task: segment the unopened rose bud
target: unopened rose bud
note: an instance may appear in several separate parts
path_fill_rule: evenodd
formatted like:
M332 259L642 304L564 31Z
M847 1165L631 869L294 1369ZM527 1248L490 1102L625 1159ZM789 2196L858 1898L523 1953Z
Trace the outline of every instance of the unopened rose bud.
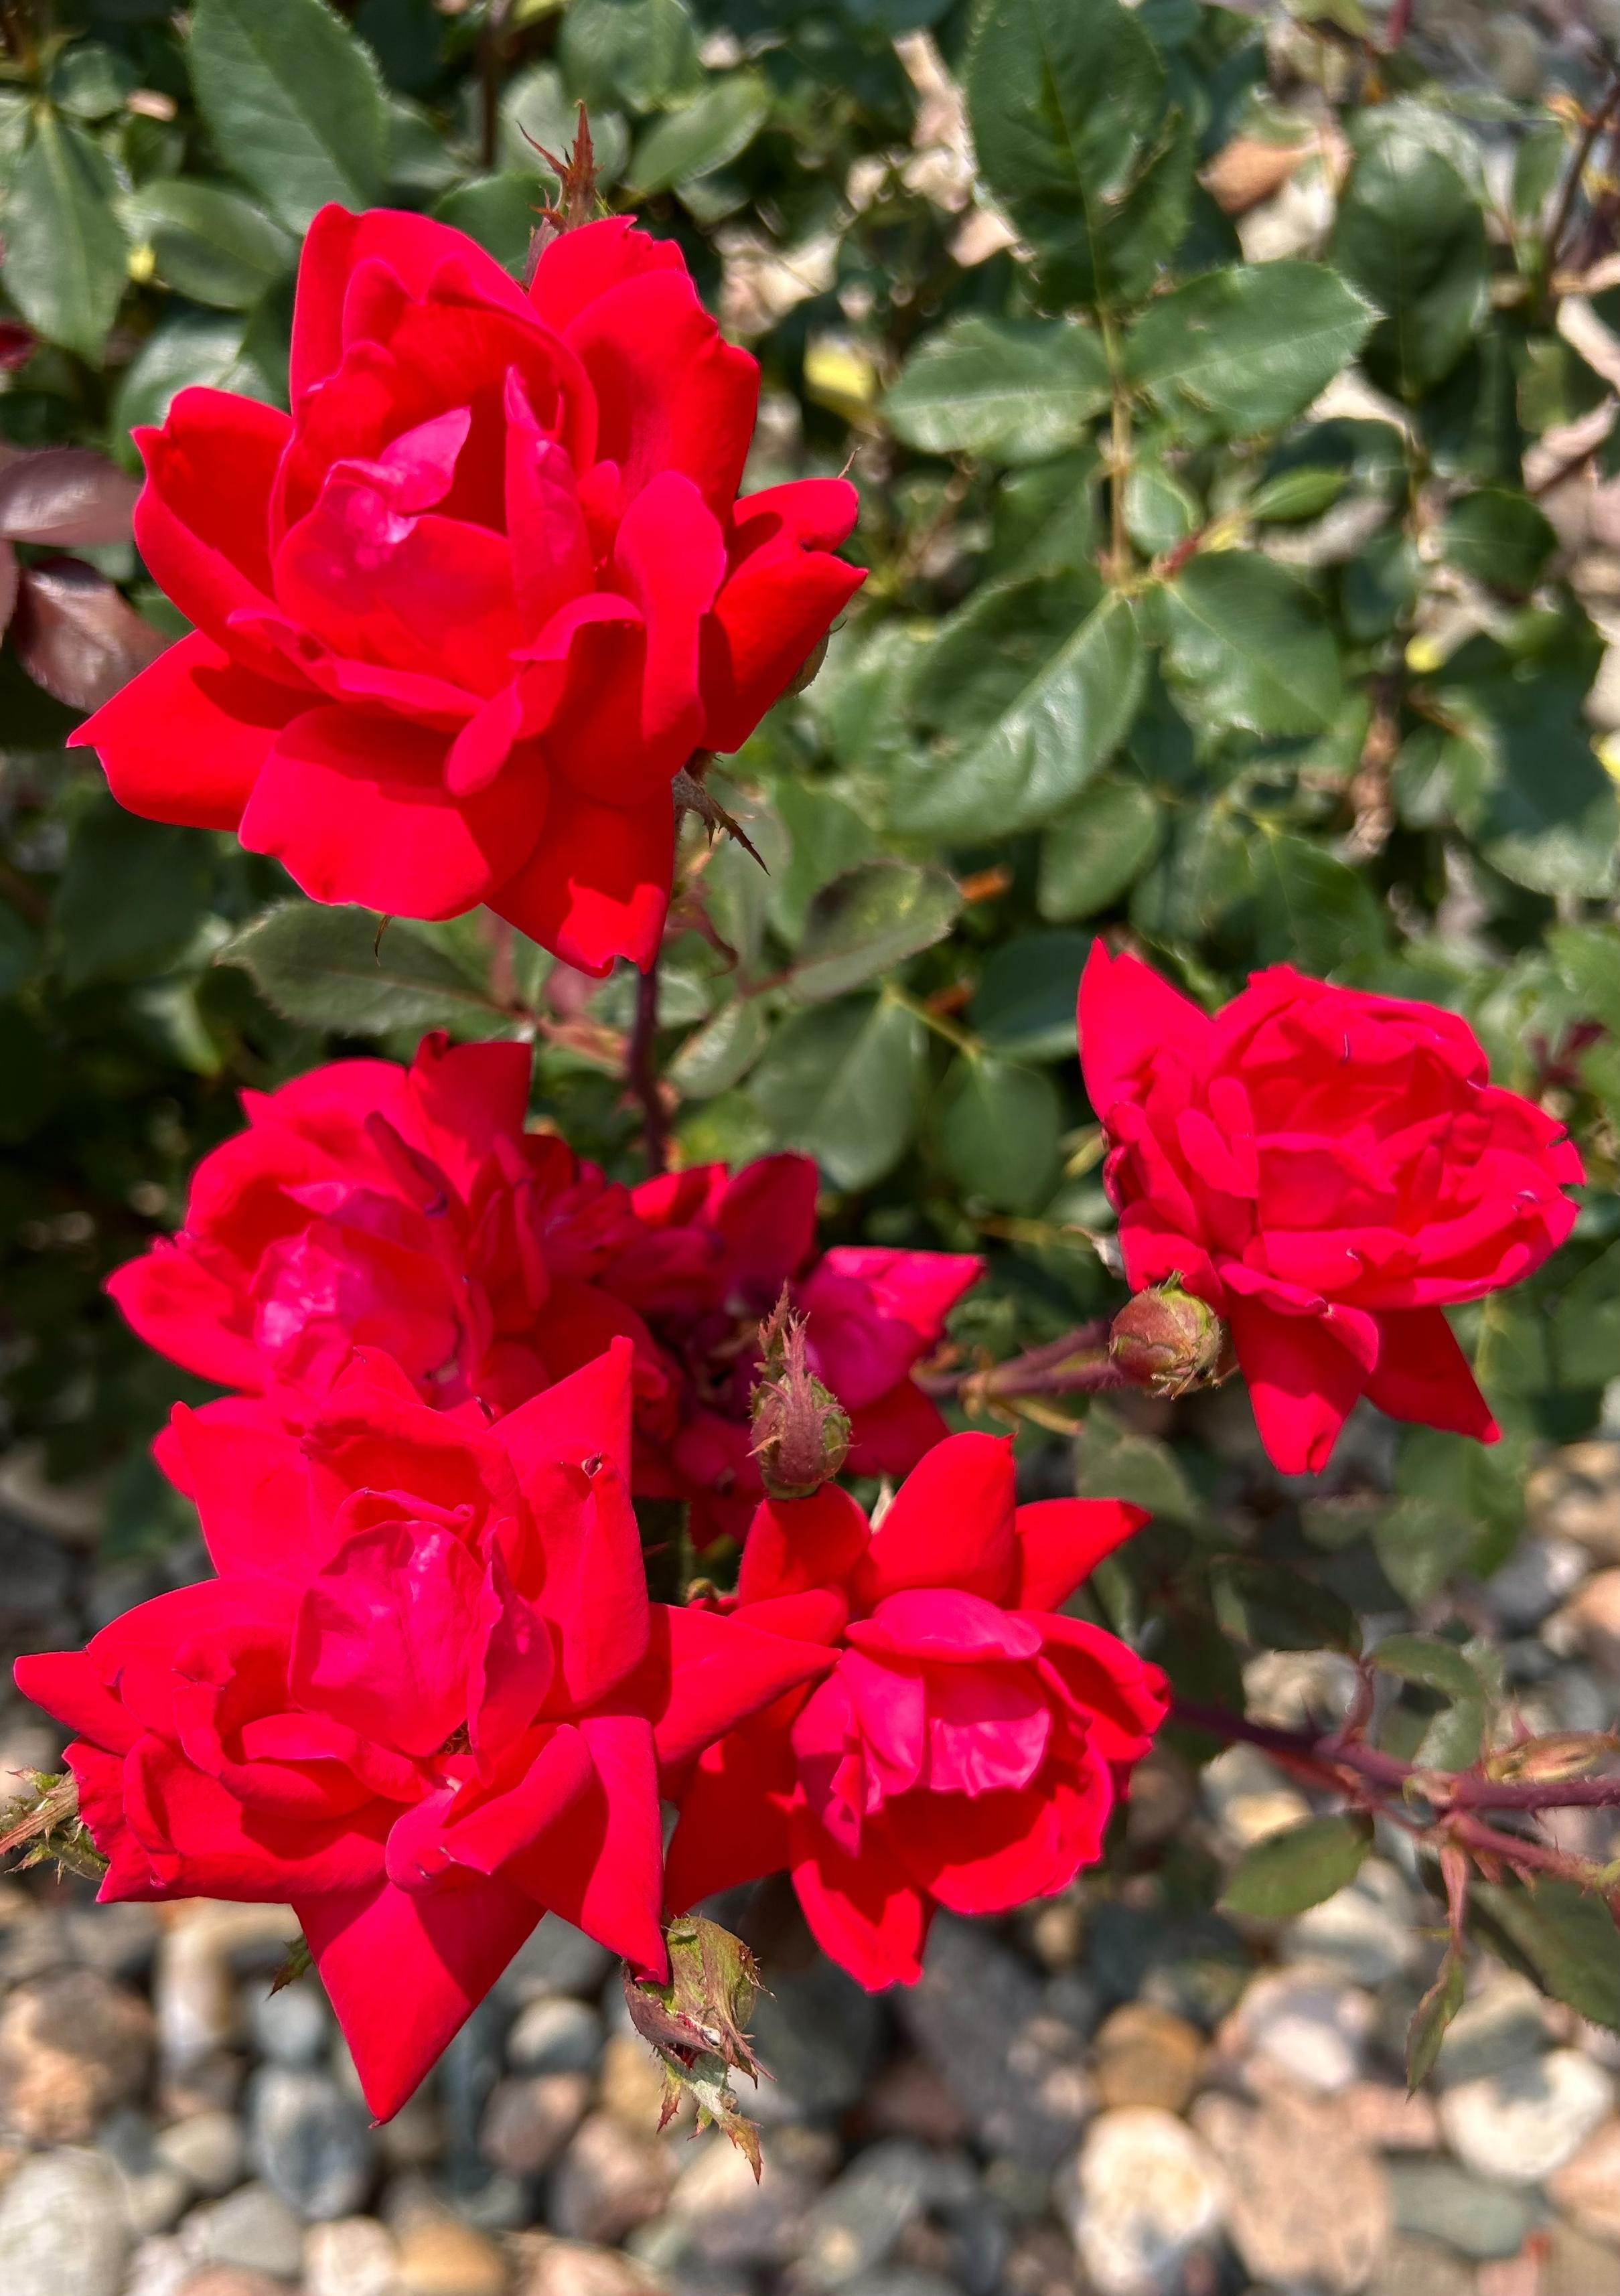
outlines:
M785 1289L772 1315L761 1328L761 1362L752 1393L753 1451L768 1495L780 1499L810 1496L841 1469L848 1455L851 1438L851 1421L835 1397L808 1367L804 1318L792 1315Z
M1112 1361L1130 1380L1158 1395L1173 1398L1221 1376L1229 1345L1226 1326L1209 1307L1172 1281L1137 1293L1116 1316L1111 1327L1109 1351Z

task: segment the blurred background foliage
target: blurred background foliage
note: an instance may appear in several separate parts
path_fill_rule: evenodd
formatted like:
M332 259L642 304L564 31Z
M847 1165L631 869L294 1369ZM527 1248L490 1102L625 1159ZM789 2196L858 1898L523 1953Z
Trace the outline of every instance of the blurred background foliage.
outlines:
M661 1045L682 1161L801 1146L820 1160L828 1236L986 1252L991 1271L957 1317L964 1364L1049 1340L1120 1300L1098 1135L1074 1061L1073 992L1091 934L1123 931L1195 996L1215 1001L1271 962L1463 1011L1505 1081L1567 1117L1591 1175L1575 1240L1534 1282L1458 1319L1507 1434L1493 1450L1360 1416L1323 1485L1284 1487L1257 1453L1242 1394L1032 1408L1021 1423L1036 1482L1141 1497L1159 1519L1098 1589L1111 1624L1150 1635L1185 1691L1241 1703L1245 1657L1353 1640L1354 1611L1468 1635L1468 1585L1511 1551L1534 1461L1599 1428L1620 1361L1620 929L1616 924L1620 685L1604 668L1620 619L1616 119L1620 85L1602 12L1139 1L939 0L6 0L0 6L0 603L12 622L0 668L0 1361L14 1473L106 1478L113 1551L143 1550L181 1517L144 1447L184 1378L132 1344L99 1291L105 1271L178 1218L190 1166L240 1120L235 1096L346 1049L408 1054L424 1026L534 1039L537 1111L622 1177L641 1169L624 1070L632 981L588 982L485 919L430 928L315 908L231 839L128 818L64 735L177 627L127 541L131 430L198 381L282 401L299 234L324 201L419 208L461 226L518 274L579 101L588 104L606 201L679 242L713 308L762 363L764 398L748 487L853 463L868 581L814 679L711 778L768 865L692 824L662 969ZM1505 1681L1490 1654L1406 1686L1394 1734L1469 1759Z

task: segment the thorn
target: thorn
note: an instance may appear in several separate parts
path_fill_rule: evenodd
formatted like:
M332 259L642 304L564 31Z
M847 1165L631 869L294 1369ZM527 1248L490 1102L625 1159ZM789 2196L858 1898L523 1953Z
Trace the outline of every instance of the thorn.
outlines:
M673 776L671 788L678 824L681 813L690 811L704 824L711 845L717 829L722 828L745 849L768 875L768 865L740 824L685 767Z

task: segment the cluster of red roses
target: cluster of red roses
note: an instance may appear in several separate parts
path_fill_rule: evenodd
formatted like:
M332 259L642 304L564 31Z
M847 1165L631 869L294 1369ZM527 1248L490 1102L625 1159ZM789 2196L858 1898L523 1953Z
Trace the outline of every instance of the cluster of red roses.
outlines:
M664 1909L785 1867L820 1943L868 1986L914 1979L933 1907L987 1914L1060 1889L1088 1860L1167 1705L1158 1670L1059 1606L1143 1516L1116 1500L1016 1505L1009 1442L948 1430L912 1374L981 1265L970 1257L815 1245L816 1168L793 1154L621 1187L528 1121L528 1050L426 1038L413 1062L343 1062L247 1101L248 1127L198 1166L183 1230L112 1278L113 1294L145 1341L235 1394L172 1419L159 1457L197 1505L216 1578L142 1605L75 1652L21 1660L20 1685L78 1734L68 1757L112 1899L208 1895L292 1902L378 2114L394 2112L547 1908L656 1976L665 1969ZM121 800L157 819L235 828L317 897L440 917L484 901L579 966L654 959L670 890L673 776L695 749L736 747L798 670L859 578L828 552L854 518L843 482L804 482L733 503L753 419L754 363L720 340L673 249L610 220L554 240L522 291L462 235L419 217L327 210L312 226L299 280L290 416L218 392L184 391L145 453L136 534L149 567L197 627L85 726ZM1442 1310L1528 1274L1569 1231L1579 1158L1541 1110L1491 1086L1478 1044L1451 1014L1269 972L1213 1020L1099 943L1081 985L1081 1050L1133 1290L1173 1278L1227 1322L1270 1455L1286 1471L1320 1470L1353 1402L1488 1439L1495 1431ZM850 1415L852 1471L908 1476L876 1525L833 1483L794 1499L766 1496L750 1441L761 1323L784 1285L807 1323L810 1367ZM736 1593L673 1607L650 1601L633 1498L686 1500L699 1544L729 1533L743 1548ZM660 1800L680 1813L665 1856Z

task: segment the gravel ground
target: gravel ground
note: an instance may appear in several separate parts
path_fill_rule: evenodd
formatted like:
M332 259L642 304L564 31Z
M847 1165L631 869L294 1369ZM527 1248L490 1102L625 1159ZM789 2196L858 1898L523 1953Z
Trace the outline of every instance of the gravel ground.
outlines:
M1400 2075L1405 2022L1435 1962L1437 1913L1389 1842L1343 1893L1286 1927L1237 1926L1178 1901L1178 1858L1236 1853L1307 1806L1260 1756L1233 1749L1196 1784L1167 1753L1145 1765L1131 1815L1125 1881L1081 1888L1000 1923L937 1923L921 1987L874 2001L814 1953L788 1901L770 1894L748 1915L769 1964L755 2038L775 2077L760 2095L767 2165L761 2186L718 2137L656 2134L658 2071L626 2021L605 1954L548 1919L407 2109L373 2128L317 1982L267 1993L295 1927L285 1909L213 1905L93 1908L83 1888L31 1877L0 1884L0 2289L7 2296L1620 2296L1620 2042L1481 1964L1430 2091L1409 2101ZM1588 1443L1557 1456L1533 1485L1534 1532L1507 1571L1470 1595L1506 1643L1509 1680L1534 1726L1595 1727L1613 1719L1620 1676L1620 1443ZM72 1509L28 1520L14 1488L0 1526L0 1631L9 1652L59 1644L195 1563L91 1570ZM1333 1703L1336 1660L1271 1659L1250 1670L1250 1710L1284 1721ZM0 1712L0 1767L48 1762L55 1745L39 1719L17 1705ZM1613 1814L1579 1813L1570 1844L1604 1849Z

